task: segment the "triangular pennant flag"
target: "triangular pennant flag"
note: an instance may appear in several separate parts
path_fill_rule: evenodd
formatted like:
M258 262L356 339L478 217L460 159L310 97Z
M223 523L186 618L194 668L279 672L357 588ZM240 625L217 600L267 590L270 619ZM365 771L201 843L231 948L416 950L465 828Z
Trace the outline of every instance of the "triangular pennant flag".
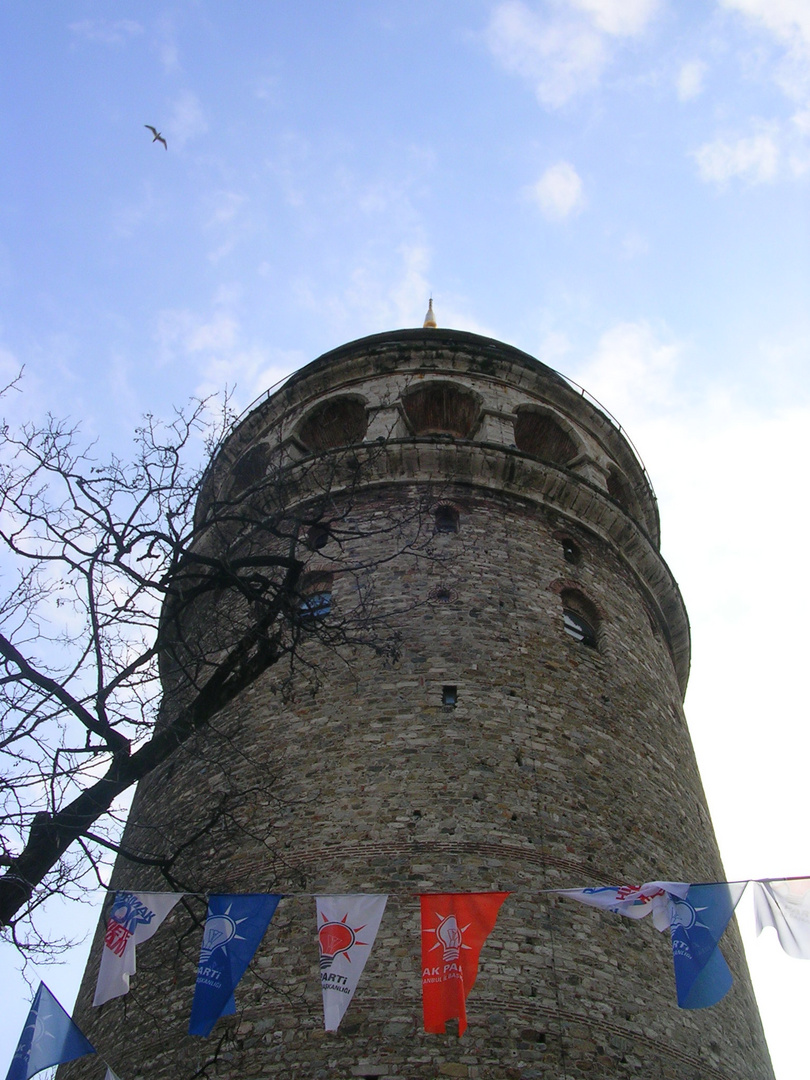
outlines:
M151 938L183 894L179 893L156 893L119 891L115 894L110 910L104 941L93 1005L98 1007L111 999L126 994L129 990L130 976L136 972L136 946Z
M560 894L588 905L633 919L640 919L652 913L654 925L661 931L668 929L670 925L669 895L681 898L686 896L690 887L688 883L655 881L638 886L597 887L556 891Z
M188 1034L207 1036L220 1016L235 1013L234 992L265 932L282 896L277 894L219 894L209 896L208 912L204 930Z
M351 1001L376 937L387 901L387 895L315 896L325 1031L336 1031Z
M762 882L754 882L754 896L756 931L759 936L764 927L775 927L781 948L792 958L810 959L810 878L774 879Z
M466 1029L466 999L476 980L480 950L495 924L500 907L509 893L486 893L424 894L420 896L422 940L422 978L424 1027L427 1032L444 1034L447 1020L457 1018L459 1037Z
M44 983L40 983L5 1080L28 1080L37 1073L52 1066L67 1062L96 1051Z
M120 1080L117 1076L112 1070L111 1068L107 1067L104 1080Z
M729 968L717 946L747 883L692 884L685 898L671 897L670 908L673 958L678 1004L681 1008L693 1009L711 1006L721 1000L731 987L733 980Z

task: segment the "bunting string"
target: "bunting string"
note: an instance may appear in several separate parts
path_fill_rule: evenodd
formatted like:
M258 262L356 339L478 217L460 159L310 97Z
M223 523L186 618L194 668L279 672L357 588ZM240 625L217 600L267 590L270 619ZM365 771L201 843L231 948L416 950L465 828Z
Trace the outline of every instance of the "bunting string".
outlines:
M207 908L188 1034L207 1038L220 1017L236 1012L235 991L282 900L303 897L314 899L325 1030L336 1032L359 984L391 894L253 893L168 893L119 890L111 895L93 1006L100 1006L127 993L136 967L136 946L152 938L183 896L206 898ZM534 895L554 895L636 921L651 915L656 930L670 932L677 1003L683 1009L707 1008L721 1000L732 986L732 977L718 944L747 885L753 885L756 932L772 926L784 951L793 958L810 959L810 876L688 883L668 881L631 885L536 889ZM414 892L402 889L398 895L419 897L421 921L422 986L424 1030L444 1034L447 1020L457 1020L459 1038L466 1028L466 1000L477 979L479 957L510 892ZM96 1051L46 986L40 983L5 1080L28 1080L40 1071ZM105 1060L106 1080L119 1080Z

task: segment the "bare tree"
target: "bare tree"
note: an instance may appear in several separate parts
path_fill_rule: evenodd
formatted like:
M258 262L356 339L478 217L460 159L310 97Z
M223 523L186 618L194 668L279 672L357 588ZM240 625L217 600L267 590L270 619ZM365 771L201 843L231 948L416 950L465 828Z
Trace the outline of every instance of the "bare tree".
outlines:
M104 852L119 850L121 797L135 783L163 764L263 673L283 659L306 658L306 643L316 640L333 648L361 643L381 652L397 650L396 634L381 639L378 619L371 634L366 597L350 618L324 617L323 592L303 575L306 558L324 528L347 541L359 525L346 509L379 447L317 455L295 470L278 455L250 476L219 490L204 466L229 420L211 425L206 403L197 403L165 425L149 417L136 435L133 459L99 460L94 447L82 448L78 430L57 420L0 431L0 566L6 586L0 604L0 752L4 765L0 791L0 923L19 948L46 950L53 945L37 937L34 913L54 892L69 895L103 881ZM386 522L395 552L420 550L421 521ZM348 556L342 568L362 581L369 568ZM302 466L307 469L307 502L300 500ZM173 690L163 708L161 680ZM221 817L228 814L227 798L213 812Z

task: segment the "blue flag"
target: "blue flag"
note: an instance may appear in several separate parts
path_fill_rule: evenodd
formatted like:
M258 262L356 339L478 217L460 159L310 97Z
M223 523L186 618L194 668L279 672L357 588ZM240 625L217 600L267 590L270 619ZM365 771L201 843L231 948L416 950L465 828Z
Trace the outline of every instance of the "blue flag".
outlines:
M731 973L718 947L719 942L747 883L692 885L684 899L671 896L671 934L678 1005L682 1008L695 1009L714 1005L722 999L731 987L733 981Z
M44 983L40 983L7 1075L6 1080L28 1080L37 1073L52 1066L71 1061L79 1057L97 1052L92 1046L52 994Z
M219 1017L236 1012L234 992L265 932L282 896L277 894L220 894L210 895L188 1033L207 1037Z

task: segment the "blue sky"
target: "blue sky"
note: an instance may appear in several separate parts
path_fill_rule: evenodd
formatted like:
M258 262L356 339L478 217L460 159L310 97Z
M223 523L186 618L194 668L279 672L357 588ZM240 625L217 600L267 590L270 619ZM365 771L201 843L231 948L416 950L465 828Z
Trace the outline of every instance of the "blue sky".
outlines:
M805 454L810 411L810 211L810 4L805 0L496 0L320 3L178 2L24 4L11 0L0 9L0 376L25 368L24 394L12 401L16 418L65 414L122 454L142 412L165 415L192 396L233 387L240 407L298 367L344 341L394 327L420 325L431 292L439 324L486 333L518 346L580 381L617 416L641 452L660 497L664 554L680 583L692 619L694 653L687 711L729 876L810 874L804 798L808 747L804 628L810 596L802 561L807 530ZM772 940L751 941L745 899L739 912L779 1080L804 1080L810 967L783 957ZM69 999L83 960L51 979ZM162 130L169 148L152 142L145 123Z

